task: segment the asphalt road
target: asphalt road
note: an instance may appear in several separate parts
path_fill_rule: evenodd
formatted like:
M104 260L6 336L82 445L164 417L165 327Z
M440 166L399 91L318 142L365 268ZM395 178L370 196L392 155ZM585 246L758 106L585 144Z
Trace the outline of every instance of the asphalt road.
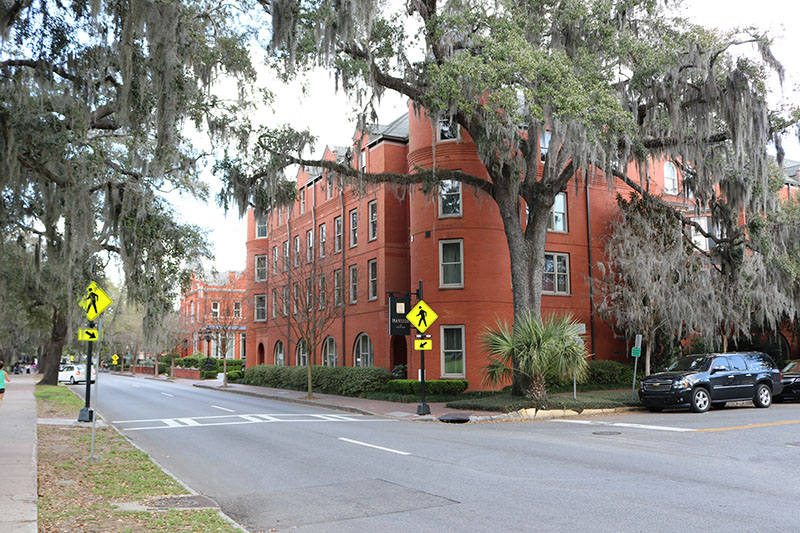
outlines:
M698 415L689 412L633 413L552 421L455 425L383 419L266 400L157 381L100 374L97 411L184 483L217 501L225 513L251 531L292 529L305 532L528 531L788 531L796 527L800 485L796 472L800 454L800 404L777 404L768 409L730 408Z

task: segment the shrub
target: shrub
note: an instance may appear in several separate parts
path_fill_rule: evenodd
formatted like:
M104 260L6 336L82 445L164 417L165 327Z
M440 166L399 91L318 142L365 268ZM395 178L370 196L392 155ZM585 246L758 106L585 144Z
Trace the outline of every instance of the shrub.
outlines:
M407 379L407 365L401 364L395 366L392 371L392 379L397 380L403 380Z
M462 393L468 388L469 384L467 380L431 380L426 382L426 394L437 395L435 394L446 395L457 395ZM392 393L416 395L421 394L421 382L417 380L399 379L387 381L385 390Z
M349 396L357 396L367 392L381 391L391 376L388 370L375 367L336 367L312 366L312 383L315 391L325 393ZM307 390L307 367L290 367L267 365L258 365L245 369L243 382L250 385L297 390Z
M240 370L235 370L231 371L227 371L227 379L230 381L236 381L240 380L243 376L243 372Z
M241 370L244 364L244 360L238 359L229 359L224 363L227 367L228 371L235 370ZM220 361L219 366L222 367L222 361Z
M214 370L210 371L201 371L201 379L216 379L218 375L218 372Z
M589 374L587 382L591 384L631 384L633 377L633 367L618 361L606 360L594 360L589 362Z

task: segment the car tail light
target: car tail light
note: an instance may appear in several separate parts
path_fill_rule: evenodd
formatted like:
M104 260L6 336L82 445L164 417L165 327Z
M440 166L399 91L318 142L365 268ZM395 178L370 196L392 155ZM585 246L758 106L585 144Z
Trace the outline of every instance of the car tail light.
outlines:
M782 372L783 371L779 370L779 380L778 380L779 382L782 381Z

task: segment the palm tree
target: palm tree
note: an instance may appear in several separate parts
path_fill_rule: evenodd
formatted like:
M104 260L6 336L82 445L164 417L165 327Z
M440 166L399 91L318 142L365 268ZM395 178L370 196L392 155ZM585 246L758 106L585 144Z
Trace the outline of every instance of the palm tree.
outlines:
M483 369L484 383L494 386L509 382L513 372L517 371L529 377L532 382L527 396L533 401L536 407L541 406L546 396L546 379L551 378L572 377L578 380L584 379L588 375L587 351L579 333L577 322L569 315L559 317L552 315L542 320L532 313L528 313L518 320L512 330L506 322L498 321L495 328L487 327L483 336L484 346L488 352L489 363ZM514 371L512 363L515 359L518 363L518 368Z

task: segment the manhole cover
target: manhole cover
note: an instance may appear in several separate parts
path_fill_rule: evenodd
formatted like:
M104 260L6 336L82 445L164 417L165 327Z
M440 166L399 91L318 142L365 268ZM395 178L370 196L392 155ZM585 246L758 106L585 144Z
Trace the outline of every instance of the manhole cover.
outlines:
M448 413L450 414L445 414L438 417L438 420L445 423L451 423L455 424L468 423L470 419L470 414Z
M151 508L198 508L217 507L217 503L205 496L199 495L188 495L186 496L172 496L153 499L142 502L145 506Z
M785 443L788 445L786 446L795 447L800 447L800 441L796 442L791 442Z
M592 433L594 434L592 435L607 436L616 435L620 435L621 433L622 432L614 431L597 431Z

